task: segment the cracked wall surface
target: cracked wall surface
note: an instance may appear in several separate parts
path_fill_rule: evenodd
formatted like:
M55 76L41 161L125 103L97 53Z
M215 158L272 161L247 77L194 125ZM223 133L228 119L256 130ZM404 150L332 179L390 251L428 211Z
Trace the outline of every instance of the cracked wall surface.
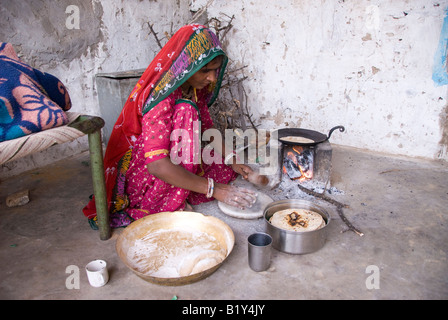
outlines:
M24 62L58 77L65 83L72 97L74 112L100 115L94 74L146 68L159 49L154 37L148 28L151 24L164 44L164 32L173 32L191 19L193 13L208 5L205 17L225 20L234 15L233 28L227 35L226 44L229 56L236 65L245 66L244 73L248 77L244 84L248 97L248 107L261 128L300 127L327 133L329 129L337 125L345 125L346 132L332 135L331 142L339 144L399 155L447 160L447 130L446 125L447 85L433 80L433 70L438 62L436 56L444 47L446 69L446 51L444 25L448 1L407 0L350 1L322 0L318 1L290 0L261 2L246 0L133 0L129 1L71 0L54 1L44 0L24 0L20 1L0 0L0 39L13 44ZM69 29L66 24L71 15L65 11L70 5L79 8L79 29ZM86 142L82 142L70 148L76 150L86 147Z
M13 45L22 60L27 64L56 76L66 85L72 100L72 107L70 111L93 115L101 115L99 105L95 80L95 74L139 69L146 68L159 49L154 37L150 32L148 24L152 24L160 39L165 42L164 31L175 31L191 18L188 2L176 0L134 0L130 1L112 0L108 1L92 0L63 0L59 1L39 0L24 0L20 1L0 0L0 39ZM55 147L46 152L37 154L3 165L0 170L1 176L10 176L29 169L50 163L88 149L87 139L81 139ZM70 6L76 6L79 10L79 29L66 27L71 27L73 13L66 9Z
M208 11L209 17L235 14L233 36L228 46L231 56L238 57L242 65L248 65L246 75L250 77L245 84L252 110L261 127L300 127L327 133L329 129L337 125L345 125L346 133L333 135L331 141L335 143L387 153L435 159L448 159L446 142L443 138L443 128L440 118L447 102L447 86L433 81L433 71L436 66L435 57L439 46L445 49L443 55L445 62L442 67L446 69L446 35L444 23L448 1L409 1L282 1L258 3L250 0L243 0L238 2L215 1Z

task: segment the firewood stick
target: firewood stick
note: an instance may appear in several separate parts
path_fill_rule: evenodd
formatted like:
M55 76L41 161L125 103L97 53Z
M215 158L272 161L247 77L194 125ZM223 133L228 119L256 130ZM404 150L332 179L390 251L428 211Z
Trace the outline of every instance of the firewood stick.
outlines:
M297 186L304 192L308 194L322 199L338 207L342 207L349 208L349 206L345 204L341 203L322 194L317 193L304 187L299 184Z
M345 204L339 202L324 195L315 192L304 187L299 184L298 185L299 189L308 194L322 199L323 200L328 202L336 206L337 210L336 210L338 214L344 223L347 225L348 229L354 232L360 236L361 236L365 235L355 227L352 224L345 216L343 212L343 207L348 208L349 206Z
M343 210L341 206L337 206L337 211L340 217L344 222L347 225L348 229L354 232L360 236L363 236L364 234L352 225L350 221L346 218L343 212Z
M151 33L153 34L157 43L161 50L163 47L158 37L157 38L157 33L154 31L153 26L154 25L151 25L148 21L147 23L148 25Z

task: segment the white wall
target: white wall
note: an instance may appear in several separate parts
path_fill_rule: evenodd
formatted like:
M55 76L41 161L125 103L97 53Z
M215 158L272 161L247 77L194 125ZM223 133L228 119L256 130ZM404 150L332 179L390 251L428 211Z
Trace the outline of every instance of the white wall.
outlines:
M249 80L244 84L250 93L250 106L264 128L289 126L306 128L326 133L335 125L345 125L346 133L335 132L330 139L335 143L389 153L419 157L447 159L447 85L437 86L432 79L434 59L438 46L443 21L448 2L420 0L347 1L325 0L316 1L296 0L263 1L235 0L215 0L208 10L209 16L235 15L233 32L228 45L230 56L247 66Z
M300 127L327 133L332 126L343 125L347 128L345 133L335 132L330 139L334 143L394 154L447 160L448 129L446 84L434 83L432 75L448 1L408 0L278 0L274 1L246 0L127 0L65 0L56 2L47 0L26 0L20 1L0 0L0 39L14 45L25 62L59 77L67 85L73 101L72 111L100 115L94 76L98 73L145 68L159 49L146 23L153 24L161 39L164 31L174 31L192 19L190 9L195 11L208 3L207 16L227 20L226 16L235 16L233 29L227 36L228 55L236 64L247 65L245 73L248 77L244 84L249 96L249 105L256 120L263 128ZM80 8L80 29L68 29L66 23L69 16L65 11L70 4ZM20 166L11 162L0 174L12 173ZM86 141L81 141L73 147L75 153L86 147ZM35 164L32 158L26 166Z
M125 1L119 0L63 0L59 1L41 0L0 0L0 41L12 43L22 60L34 67L57 76L67 87L71 97L73 106L70 111L93 115L100 115L95 78L95 74L146 68L159 49L147 23L153 24L160 40L164 43L164 31L176 30L188 21L192 17L187 1L171 0L129 0ZM0 176L7 177L53 162L88 149L87 138L81 138L74 142L52 147L50 150L7 163L0 167ZM70 28L73 24L73 12L66 9L72 5L79 9L79 29Z

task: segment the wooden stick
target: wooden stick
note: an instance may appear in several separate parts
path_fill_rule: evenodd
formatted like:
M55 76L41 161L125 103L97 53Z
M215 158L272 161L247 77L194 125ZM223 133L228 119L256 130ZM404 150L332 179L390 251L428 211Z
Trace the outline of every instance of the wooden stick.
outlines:
M363 236L364 234L352 225L350 221L346 218L343 212L343 210L341 206L337 206L337 211L340 217L344 222L347 225L348 229L354 232L360 236Z
M298 185L299 189L308 194L319 198L332 204L336 206L337 212L340 217L345 224L347 225L348 229L354 232L360 236L361 236L365 235L355 227L352 224L345 216L343 212L343 207L348 208L349 206L345 204L341 203L322 194L317 193L304 187L299 184Z
M345 204L341 203L322 194L317 193L304 187L299 184L297 186L304 192L308 194L322 199L338 207L342 207L349 208L349 206Z
M161 50L164 47L162 46L160 41L157 36L157 33L154 31L153 26L154 25L151 25L148 21L147 23L150 29L150 31L154 36L157 43Z

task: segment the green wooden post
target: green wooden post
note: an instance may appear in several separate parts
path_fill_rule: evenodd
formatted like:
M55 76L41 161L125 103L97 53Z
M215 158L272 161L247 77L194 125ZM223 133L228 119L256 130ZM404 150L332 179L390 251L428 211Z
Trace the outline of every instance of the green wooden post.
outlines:
M110 230L108 210L105 183L104 172L103 157L101 135L101 129L89 134L88 135L90 154L93 184L99 231L101 240L108 240L110 237Z
M104 120L100 117L81 115L74 122L70 124L70 126L79 130L88 135L91 165L93 185L99 230L101 240L109 240L111 232L110 229L109 218L105 185L102 144L101 137L101 129L105 124Z

